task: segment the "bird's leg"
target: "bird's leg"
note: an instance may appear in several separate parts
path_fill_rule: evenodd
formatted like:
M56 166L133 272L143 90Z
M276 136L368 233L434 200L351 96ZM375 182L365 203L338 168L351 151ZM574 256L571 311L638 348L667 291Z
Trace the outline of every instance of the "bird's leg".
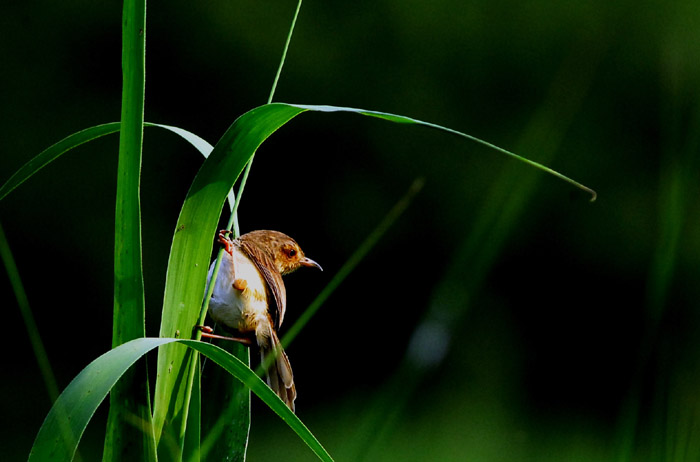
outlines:
M217 241L223 245L226 252L230 254L233 259L232 266L233 287L241 292L247 288L247 281L243 279L236 278L235 263L235 258L233 255L233 241L227 236L232 232L228 230L219 230Z
M230 337L214 334L214 330L208 326L196 326L194 327L202 332L201 336L203 337L233 341L243 344L250 347L253 343L250 338L242 337Z
M219 230L217 241L224 246L226 252L233 256L233 241L227 236L232 232L228 230Z

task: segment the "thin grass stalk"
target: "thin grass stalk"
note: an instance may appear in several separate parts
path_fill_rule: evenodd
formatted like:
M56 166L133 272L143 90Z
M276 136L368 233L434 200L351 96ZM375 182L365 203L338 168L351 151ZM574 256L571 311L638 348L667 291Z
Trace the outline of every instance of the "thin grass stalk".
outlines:
M0 258L3 262L23 319L29 340L35 357L50 401L54 405L60 394L58 385L32 311L13 254L1 223L0 224ZM63 416L60 431L64 440L73 440L74 436L67 424L67 419ZM77 451L73 459L78 462L83 459ZM65 414L65 409L57 408L57 412Z
M4 265L22 316L30 343L35 357L49 398L52 403L56 401L60 393L55 376L37 326L17 267L10 247L3 229L2 224L0 224L0 256Z
M406 192L365 239L342 266L331 280L304 311L297 320L281 339L282 346L286 349L331 295L369 253L389 229L408 208L417 194L422 190L425 182L424 178L416 178ZM260 364L256 371L260 377L270 367L275 358L271 355L266 358L265 362Z
M417 178L412 183L407 191L365 239L345 263L341 267L336 274L283 336L281 342L285 348L292 342L330 296L347 277L369 253L388 230L408 208L416 196L422 189L425 183L424 178Z

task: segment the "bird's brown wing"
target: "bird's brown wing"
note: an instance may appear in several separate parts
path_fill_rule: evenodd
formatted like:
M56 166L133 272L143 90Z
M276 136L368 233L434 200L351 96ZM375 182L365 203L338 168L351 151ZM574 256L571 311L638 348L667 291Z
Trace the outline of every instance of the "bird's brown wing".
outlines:
M279 329L283 321L286 310L286 291L281 274L277 271L273 260L263 251L259 247L245 239L239 239L239 243L241 248L245 253L254 263L266 282L269 290L272 294L275 301L276 310L271 307L268 308L274 320L275 329Z

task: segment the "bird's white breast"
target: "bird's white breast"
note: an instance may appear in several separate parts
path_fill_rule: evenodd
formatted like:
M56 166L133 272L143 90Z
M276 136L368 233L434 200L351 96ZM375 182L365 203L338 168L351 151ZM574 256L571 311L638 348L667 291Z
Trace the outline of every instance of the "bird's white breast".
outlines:
M253 331L260 319L267 319L268 313L268 305L266 283L254 263L234 243L233 250L233 258L229 253L224 253L209 307L209 313L215 321L242 332ZM232 285L236 279L244 280L246 285L245 290L239 290ZM215 262L211 264L208 279L209 285Z

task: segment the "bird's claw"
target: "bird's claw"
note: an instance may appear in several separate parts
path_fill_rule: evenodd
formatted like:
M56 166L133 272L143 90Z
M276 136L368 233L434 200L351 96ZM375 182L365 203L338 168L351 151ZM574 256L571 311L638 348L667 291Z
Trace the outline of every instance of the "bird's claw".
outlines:
M214 329L208 326L198 325L194 328L202 332L201 337L208 338L225 340L237 342L247 346L252 346L253 342L250 338L244 337L239 337L225 336L214 334Z
M218 233L217 242L223 245L225 250L229 255L233 256L233 242L228 236L232 232L228 230L220 230Z
M199 325L195 326L195 329L199 330L203 333L210 334L214 332L214 330L212 327L204 325Z

